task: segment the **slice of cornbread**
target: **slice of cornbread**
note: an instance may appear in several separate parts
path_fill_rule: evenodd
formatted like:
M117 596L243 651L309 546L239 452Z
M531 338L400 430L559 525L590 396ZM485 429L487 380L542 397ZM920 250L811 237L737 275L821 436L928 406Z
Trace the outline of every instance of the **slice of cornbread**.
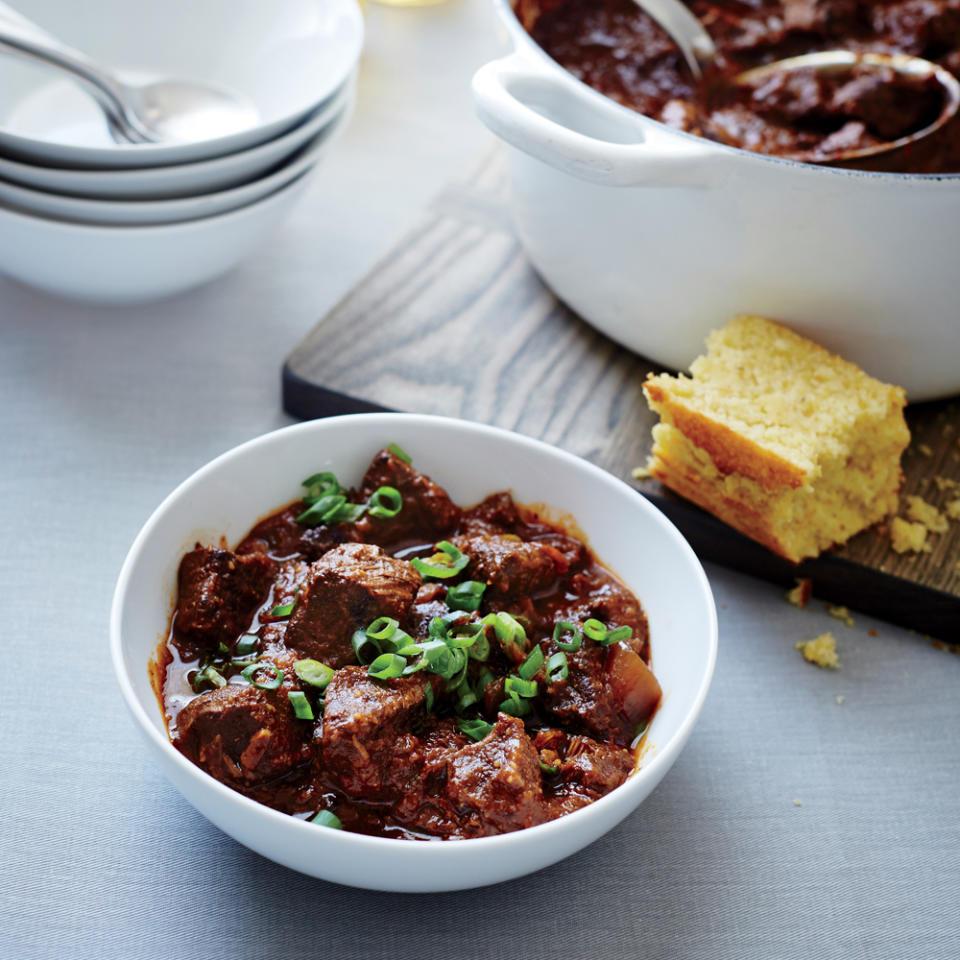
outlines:
M741 316L707 337L707 354L693 361L690 376L651 375L643 386L649 403L662 419L653 429L654 445L649 466L652 476L792 562L812 557L897 510L901 455L910 440L903 414L905 391L872 379L855 366L777 323L759 317Z

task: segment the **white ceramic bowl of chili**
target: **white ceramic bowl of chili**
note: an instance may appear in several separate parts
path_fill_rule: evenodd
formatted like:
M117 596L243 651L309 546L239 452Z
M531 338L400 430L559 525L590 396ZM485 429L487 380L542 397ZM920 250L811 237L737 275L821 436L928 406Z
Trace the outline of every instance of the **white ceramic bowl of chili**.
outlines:
M267 434L222 454L182 483L153 513L131 547L116 585L111 617L111 648L115 670L126 702L165 774L197 810L234 839L271 860L315 877L363 888L400 892L446 891L480 886L521 876L563 859L609 831L643 802L676 760L693 729L709 689L717 653L717 618L707 578L691 548L667 519L635 490L590 463L543 443L508 431L464 421L410 414L362 414L307 422ZM151 681L151 666L171 615L179 559L196 541L236 543L258 519L300 496L300 479L319 470L332 470L345 482L357 482L372 454L393 441L412 454L415 466L446 488L456 502L467 506L498 490L509 489L519 503L546 506L546 515L560 521L571 518L598 558L636 593L649 617L653 669L663 687L664 699L648 730L637 768L625 783L600 800L555 821L501 836L427 843L362 835L322 827L263 806L218 782L177 752L167 737L162 709Z

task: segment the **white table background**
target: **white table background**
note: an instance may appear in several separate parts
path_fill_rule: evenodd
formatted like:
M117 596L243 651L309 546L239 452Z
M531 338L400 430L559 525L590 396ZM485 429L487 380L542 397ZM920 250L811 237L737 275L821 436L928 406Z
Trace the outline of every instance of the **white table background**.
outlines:
M632 817L588 850L534 876L484 890L439 896L399 896L350 890L294 874L240 847L201 818L153 768L116 688L108 656L108 612L115 577L136 531L167 492L215 454L289 421L280 406L279 375L284 355L414 220L430 196L490 142L472 113L468 78L500 45L486 0L454 0L429 10L370 9L356 118L291 219L255 258L218 283L163 303L122 309L72 306L0 280L0 501L5 539L0 565L4 632L0 673L0 958L392 957L413 958L951 958L960 956L960 749L957 728L960 661L923 638L856 614L851 629L828 617L818 601L802 612L787 605L780 590L712 566L708 571L719 607L721 652L714 686L690 745L659 789ZM821 671L803 662L793 644L829 629L837 636L843 670Z

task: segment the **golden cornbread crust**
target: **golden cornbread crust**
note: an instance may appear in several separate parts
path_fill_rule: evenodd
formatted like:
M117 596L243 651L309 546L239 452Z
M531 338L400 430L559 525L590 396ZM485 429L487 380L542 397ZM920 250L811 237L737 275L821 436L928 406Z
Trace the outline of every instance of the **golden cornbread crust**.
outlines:
M903 417L904 391L866 376L859 368L771 320L743 316L707 337L707 353L691 364L691 376L651 375L643 386L649 403L662 419L655 427L650 472L659 481L792 562L815 555L896 511L901 475L898 460L910 437Z

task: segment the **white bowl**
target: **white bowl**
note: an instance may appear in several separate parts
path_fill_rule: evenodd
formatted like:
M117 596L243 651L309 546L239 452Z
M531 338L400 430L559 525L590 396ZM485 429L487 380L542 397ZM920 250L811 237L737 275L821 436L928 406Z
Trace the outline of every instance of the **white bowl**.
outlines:
M222 215L179 223L148 226L110 226L75 223L20 213L0 206L0 273L59 297L87 302L125 304L155 300L191 289L224 274L251 254L287 214L310 180L306 173L283 188L257 202Z
M139 0L92 0L88 3L66 3L61 0L19 0L18 10L52 33L102 63L141 79L172 77L202 81L236 91L252 100L260 112L261 124L247 131L195 143L119 145L112 142L100 110L81 89L51 70L8 56L0 58L0 152L23 160L77 168L128 168L191 162L235 152L273 138L294 127L342 84L355 66L362 44L363 22L356 0L219 0Z
M111 652L124 698L150 746L153 759L190 803L225 832L265 857L310 875L354 886L391 891L436 891L469 888L517 877L560 860L601 836L634 810L664 776L689 737L708 691L716 659L717 623L711 591L699 562L678 531L642 496L604 471L557 448L499 429L451 419L405 414L363 414L308 422L270 433L225 453L187 479L154 512L132 545L117 582L111 616ZM650 727L641 766L622 786L581 810L542 825L502 836L428 843L369 836L321 828L254 802L210 777L171 746L147 669L169 619L179 559L196 542L238 541L258 518L299 496L299 479L316 471L332 469L346 482L357 482L374 452L393 441L412 454L415 465L447 488L456 502L470 504L497 490L510 489L519 502L548 504L558 516L573 515L597 555L638 595L650 620L652 664L665 695Z
M289 157L273 172L240 186L205 194L181 198L160 200L108 200L71 197L10 183L0 178L0 202L20 212L58 218L65 221L104 225L150 225L180 222L215 216L249 205L275 192L294 180L315 165L345 124L352 104L352 99L346 105L341 104L341 112L310 141Z
M316 136L343 108L355 85L355 76L351 75L329 98L290 131L264 143L230 154L196 162L138 169L120 169L100 170L42 166L9 159L0 155L0 179L40 191L97 199L130 200L159 200L194 196L230 188L253 180L275 167Z

